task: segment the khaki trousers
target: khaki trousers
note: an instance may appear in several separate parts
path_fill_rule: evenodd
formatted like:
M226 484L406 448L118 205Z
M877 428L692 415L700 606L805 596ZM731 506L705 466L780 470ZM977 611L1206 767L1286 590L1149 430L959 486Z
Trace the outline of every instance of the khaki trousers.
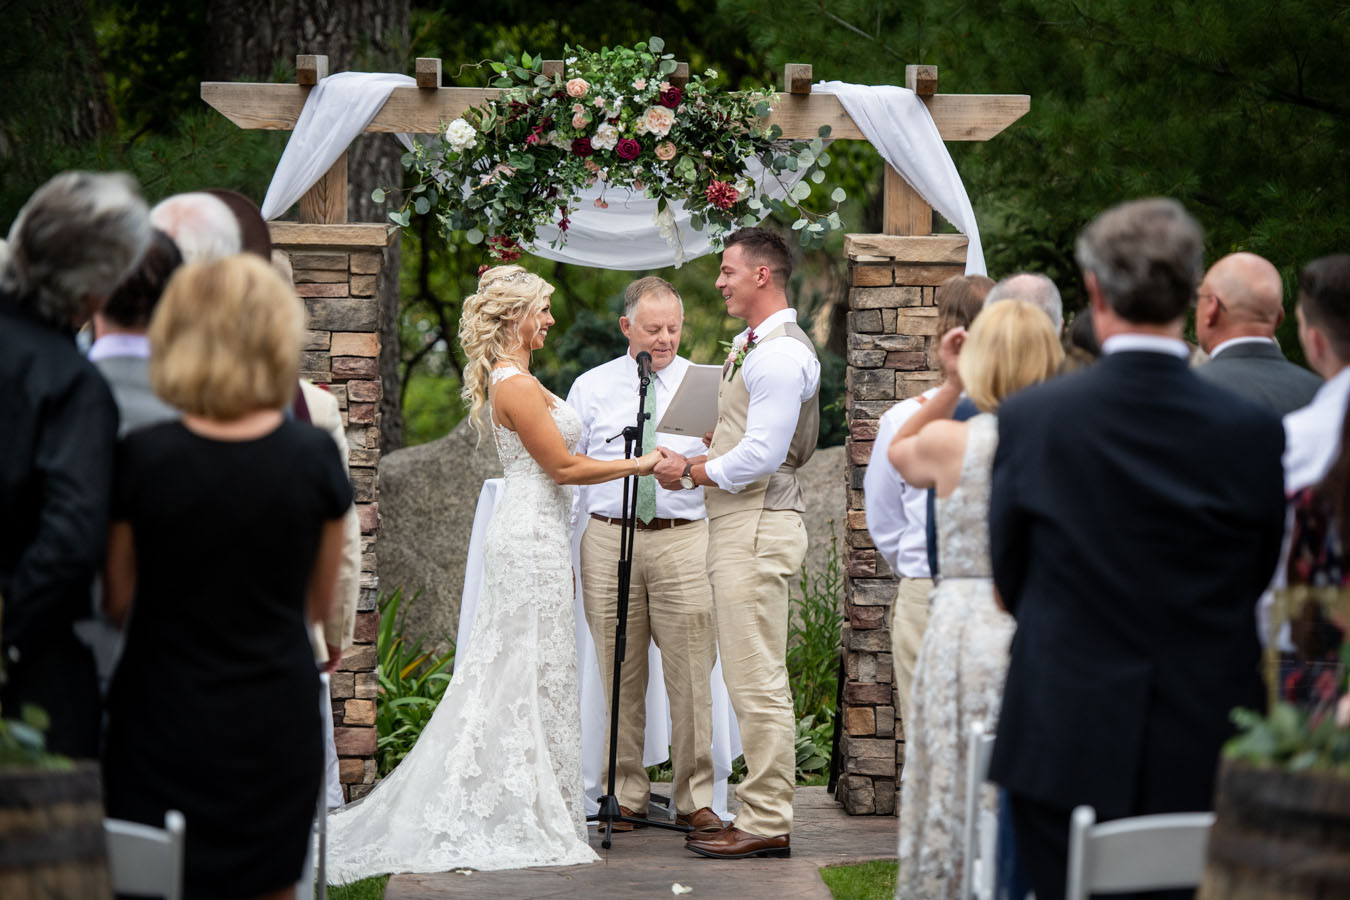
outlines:
M710 679L716 655L712 597L706 569L708 529L706 520L671 528L635 531L627 624L626 654L621 673L615 792L620 804L639 814L647 811L650 785L643 761L646 719L645 697L648 678L648 645L653 639L660 651L672 723L673 798L678 812L687 814L713 805L712 706ZM620 526L588 518L580 549L585 613L596 650L607 703L611 702L616 621ZM609 732L607 727L601 785L608 786Z
M795 714L786 665L786 646L789 610L788 585L799 576L807 545L807 534L798 512L751 509L719 516L710 521L708 566L712 583L723 674L739 726L748 774L735 793L742 805L734 823L737 828L766 838L791 833L795 779Z
M893 605L890 630L893 661L893 677L896 688L902 725L907 727L911 708L911 694L917 657L928 621L930 611L929 596L933 587L933 579L901 577L896 599Z

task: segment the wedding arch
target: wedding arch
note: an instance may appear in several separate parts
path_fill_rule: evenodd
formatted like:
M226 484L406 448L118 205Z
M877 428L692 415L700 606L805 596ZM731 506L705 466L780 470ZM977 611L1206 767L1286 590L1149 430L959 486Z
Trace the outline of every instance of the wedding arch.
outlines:
M786 65L783 91L772 96L767 124L778 125L783 138L811 141L828 125L831 140L869 140L886 160L882 234L846 234L844 250L849 266L846 397L846 585L844 603L841 763L838 798L850 814L894 814L905 740L895 701L888 625L896 581L874 549L863 511L862 482L879 418L890 405L938 383L931 361L937 322L934 288L953 273L985 271L974 215L943 141L989 141L1030 109L1028 95L938 94L936 66L906 65L904 87L814 84L811 65ZM351 450L350 465L364 541L356 646L345 658L332 683L341 782L348 798L362 797L374 783L376 663L379 424L379 304L375 294L384 249L400 232L389 224L348 222L346 145L360 132L441 134L449 122L498 95L499 88L443 87L441 59L418 58L415 79L399 75L365 75L354 95L338 91L357 87L357 79L327 78L327 56L300 55L295 84L202 83L201 98L241 128L296 131L303 119L318 143L285 153L263 209L269 221L299 200L299 221L270 221L273 244L291 254L297 288L310 315L302 375L330 387L342 408ZM677 262L657 225L598 209L576 216L560 248L536 244L529 252L566 262L636 270L665 267ZM686 257L712 250L707 234L677 222ZM964 233L933 234L934 208ZM678 62L666 79L681 88L689 81L688 65ZM563 60L548 60L540 68L549 78L566 73ZM594 248L613 244L617 232L626 235L621 257ZM329 87L335 98L324 106L310 101Z

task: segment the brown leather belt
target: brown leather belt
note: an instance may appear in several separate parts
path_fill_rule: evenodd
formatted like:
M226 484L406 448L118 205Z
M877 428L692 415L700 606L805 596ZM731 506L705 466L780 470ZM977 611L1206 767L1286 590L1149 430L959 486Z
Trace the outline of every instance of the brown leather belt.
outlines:
M638 519L635 523L636 530L660 530L694 523L699 520L675 518L655 518L645 524ZM622 525L622 519L605 516L595 513L590 513L591 518L612 525L618 526Z

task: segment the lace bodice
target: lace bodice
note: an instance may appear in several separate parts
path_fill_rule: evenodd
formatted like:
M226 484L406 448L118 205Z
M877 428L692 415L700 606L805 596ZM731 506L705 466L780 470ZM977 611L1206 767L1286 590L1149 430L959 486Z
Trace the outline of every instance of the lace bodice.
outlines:
M992 463L998 440L997 419L992 414L980 414L969 420L964 458L957 486L949 497L937 499L936 504L939 557L939 569L943 578L990 577L992 573L987 527Z
M570 529L573 487L556 484L528 453L516 432L494 423L493 429L506 483L485 535L483 587L467 646L459 648L450 686L412 751L369 796L329 817L329 880L338 884L387 872L440 872L462 867L484 870L584 863L598 859L588 845L585 825ZM575 448L582 430L578 414L555 396L550 414L570 450ZM493 383L523 373L512 368L493 371Z

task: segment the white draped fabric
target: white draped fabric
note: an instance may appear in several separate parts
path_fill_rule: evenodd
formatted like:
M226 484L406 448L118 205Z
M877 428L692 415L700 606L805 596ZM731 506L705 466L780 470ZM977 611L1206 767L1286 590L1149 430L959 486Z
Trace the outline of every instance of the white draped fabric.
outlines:
M601 776L608 725L608 709L595 650L584 615L581 579L577 575L575 607L582 717L582 753L587 813L594 814L598 808L597 799L604 791ZM503 479L485 480L476 509L466 564L466 573L457 636L457 654L467 648L482 586L485 531L502 493ZM724 819L731 819L727 806L727 781L733 760L741 754L740 734L723 679L719 660L712 672L713 753L715 782L713 809ZM656 765L668 759L671 724L659 650L653 644L648 647L649 680L646 698L647 720L643 765ZM582 529L572 538L573 573L579 573L579 548Z
M877 150L931 206L969 237L967 274L983 274L985 269L977 224L965 188L926 106L909 89L822 81L813 87L815 92L834 94ZM639 194L598 185L582 193L577 210L571 216L565 244L550 246L560 235L557 223L539 228L531 254L560 262L614 270L641 271L673 266L713 251L707 231L695 231L690 224L691 214L679 203L669 204L678 241L667 241L655 219L657 202ZM269 221L285 213L331 166L368 125L396 87L414 85L416 80L404 74L342 72L323 79L311 90L262 204L262 216ZM750 160L749 173L771 197L783 198L806 171L767 175L757 160ZM610 207L598 209L593 202L603 197ZM411 138L398 134L399 140L411 148Z
M911 89L886 85L861 85L831 81L816 83L812 89L815 93L835 95L866 138L889 164L933 207L969 239L966 274L986 274L986 269L976 219L965 188L928 109Z

